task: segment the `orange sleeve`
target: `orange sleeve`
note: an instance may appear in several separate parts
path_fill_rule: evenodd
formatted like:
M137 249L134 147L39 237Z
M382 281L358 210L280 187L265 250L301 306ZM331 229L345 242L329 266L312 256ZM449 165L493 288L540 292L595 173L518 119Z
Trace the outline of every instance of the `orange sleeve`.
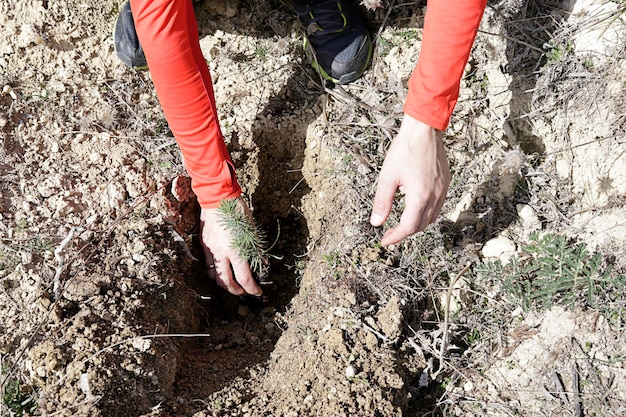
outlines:
M227 149L219 126L211 77L205 60L200 49L197 25L191 0L130 0L136 31L145 54L155 88L166 118L181 150L187 170L192 179L192 187L198 198L200 205L207 208L216 207L222 199L237 197L242 193L235 176L235 171Z
M458 99L461 78L471 50L486 4L486 0L428 0L421 49L418 63L409 80L409 90L404 108L405 113L439 130L446 130L450 117Z

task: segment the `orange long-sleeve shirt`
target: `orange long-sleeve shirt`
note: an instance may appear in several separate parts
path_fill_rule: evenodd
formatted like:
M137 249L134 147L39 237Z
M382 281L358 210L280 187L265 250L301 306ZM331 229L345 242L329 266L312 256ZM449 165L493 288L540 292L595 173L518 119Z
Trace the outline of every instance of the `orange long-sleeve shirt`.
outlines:
M236 197L241 194L241 189L236 180L234 168L224 141L219 124L210 74L200 48L197 24L191 0L131 0L131 7L136 30L146 57L155 88L166 118L182 152L186 168L192 179L192 187L202 207L216 207L222 199Z
M409 80L409 90L404 108L405 113L441 131L446 128L458 98L461 79L486 5L487 0L428 0L419 61Z
M210 74L199 45L198 30L191 0L130 0L137 33L145 54L158 97L168 122L182 152L187 170L192 178L192 187L202 207L216 207L222 199L237 197L241 192L229 154L225 145L219 124ZM409 81L409 91L404 109L405 113L437 129L445 129L458 98L460 82L487 0L429 0L427 10L419 61Z

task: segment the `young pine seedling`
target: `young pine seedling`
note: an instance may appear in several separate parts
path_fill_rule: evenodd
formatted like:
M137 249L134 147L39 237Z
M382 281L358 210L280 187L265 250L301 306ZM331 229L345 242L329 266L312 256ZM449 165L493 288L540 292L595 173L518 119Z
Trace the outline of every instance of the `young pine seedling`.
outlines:
M221 201L218 210L220 224L228 230L232 238L231 244L240 258L247 260L253 273L258 279L260 284L271 284L272 282L268 280L269 270L269 256L276 257L269 252L276 242L276 241L268 248L265 232L260 227L256 225L252 217L238 208L238 204L236 199L226 199Z

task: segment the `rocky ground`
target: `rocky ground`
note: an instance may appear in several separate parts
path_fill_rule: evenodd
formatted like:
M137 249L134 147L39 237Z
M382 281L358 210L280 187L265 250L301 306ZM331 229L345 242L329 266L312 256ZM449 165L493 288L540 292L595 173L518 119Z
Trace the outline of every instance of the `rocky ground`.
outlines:
M626 151L626 85L625 6L623 1L490 1L463 80L460 100L445 138L454 177L441 218L429 230L386 250L377 243L383 233L368 224L375 179L387 146L398 128L409 75L419 53L424 4L387 3L368 14L376 47L373 63L363 78L346 87L326 86L310 68L301 47L302 34L288 8L279 2L205 0L196 4L202 48L212 72L222 127L243 188L256 218L274 241L267 305L226 295L205 278L198 243L198 208L176 146L157 101L148 71L128 70L116 59L110 34L121 2L116 0L0 1L0 319L0 415L91 416L486 416L624 416L626 384L624 330Z

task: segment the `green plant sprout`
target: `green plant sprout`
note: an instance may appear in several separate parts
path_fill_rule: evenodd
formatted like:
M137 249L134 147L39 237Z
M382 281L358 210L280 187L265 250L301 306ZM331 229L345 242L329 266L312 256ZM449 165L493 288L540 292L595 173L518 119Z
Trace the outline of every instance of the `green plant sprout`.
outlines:
M573 52L574 46L572 42L568 41L564 44L549 44L549 49L544 53L547 58L549 63L557 63L564 59L567 55Z
M252 217L248 215L238 208L238 204L236 199L224 199L218 207L219 221L230 233L232 238L231 244L239 257L248 261L253 273L256 273L262 283L266 283L265 280L269 272L269 257L280 259L269 253L278 240L278 236L272 245L268 247L265 233L260 227L256 225Z
M263 62L266 62L268 57L268 48L264 45L258 44L256 45L255 46L255 54L257 58Z
M37 410L36 393L29 387L25 387L16 379L10 379L2 388L2 401L6 407L10 410L10 415L15 416L22 416L22 415L35 412ZM5 367L0 374L4 374L7 370Z
M517 299L525 309L532 307L542 310L550 308L554 303L571 307L581 305L599 309L606 313L613 293L618 295L626 284L626 277L611 273L610 268L603 268L602 255L598 253L590 253L585 244L573 242L563 235L548 234L542 237L535 235L531 236L532 242L523 248L525 255L520 259L515 258L505 266L499 263L486 265L482 272L494 277L501 277L503 290Z

